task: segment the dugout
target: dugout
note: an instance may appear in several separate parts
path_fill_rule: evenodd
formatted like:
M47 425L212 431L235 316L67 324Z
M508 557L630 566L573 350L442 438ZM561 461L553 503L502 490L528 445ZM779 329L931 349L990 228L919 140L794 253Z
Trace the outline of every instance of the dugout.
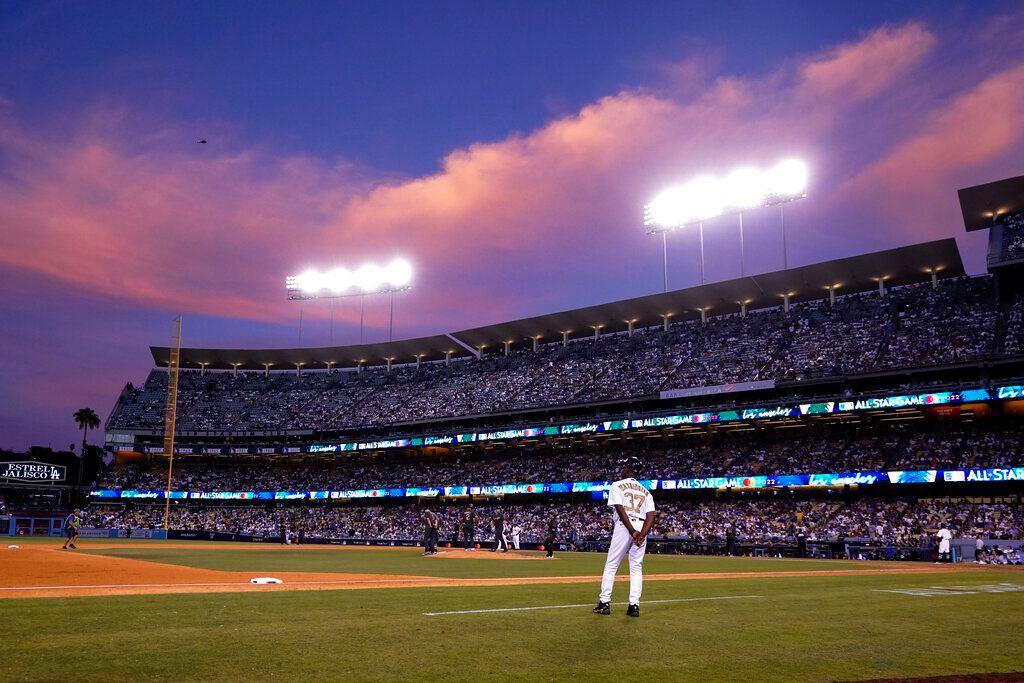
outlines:
M33 536L58 537L62 535L64 514L28 513L23 514L12 514L0 517L0 535L23 537Z

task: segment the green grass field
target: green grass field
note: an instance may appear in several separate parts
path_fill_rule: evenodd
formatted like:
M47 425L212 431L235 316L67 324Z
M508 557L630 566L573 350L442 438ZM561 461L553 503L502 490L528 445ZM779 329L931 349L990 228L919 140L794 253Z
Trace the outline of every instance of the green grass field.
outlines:
M643 617L629 620L620 604L609 618L590 613L598 584L541 584L489 587L449 587L0 600L0 631L4 645L0 668L1 680L373 680L576 680L827 681L969 673L1024 671L1024 592L978 593L924 597L879 591L896 588L1024 583L1024 572L983 568L950 574L757 577L760 572L864 568L858 563L649 556L646 573L750 571L751 578L648 581L645 585ZM603 555L562 553L556 561L467 561L420 557L415 550L265 548L258 546L185 548L166 541L142 547L113 547L96 553L172 564L270 574L276 571L351 572L456 577L500 577L598 575ZM569 605L586 607L428 616L423 613ZM619 583L614 600L625 600L626 584Z
M434 558L423 557L418 549L356 548L333 549L323 547L287 548L254 544L210 545L206 547L189 547L197 544L154 543L152 547L126 547L89 551L87 542L83 542L83 551L109 556L220 570L239 571L253 570L278 571L372 573L460 578L487 577L578 576L601 574L605 556L592 553L560 553L554 561L455 561L440 557ZM651 554L645 560L644 569L647 574L695 572L742 572L859 569L866 568L863 562L800 560L767 561L725 557L657 555ZM543 552L529 554L542 558ZM462 554L461 549L448 552Z

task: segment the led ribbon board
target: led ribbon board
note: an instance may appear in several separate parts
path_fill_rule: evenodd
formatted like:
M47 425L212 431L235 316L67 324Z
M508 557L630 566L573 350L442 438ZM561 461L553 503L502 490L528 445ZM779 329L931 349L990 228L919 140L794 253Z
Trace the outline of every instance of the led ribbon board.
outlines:
M314 454L360 451L438 445L447 445L476 442L604 432L624 430L657 428L748 420L775 419L808 415L913 407L924 407L1001 399L1024 398L1024 386L1014 385L991 390L979 388L950 392L893 396L871 397L850 401L835 401L776 406L754 407L737 410L680 414L634 419L508 429L479 433L468 433L333 444L315 444L307 447L307 452Z
M736 488L747 489L785 487L836 487L849 485L900 484L917 484L941 482L959 483L1024 481L1024 467L989 469L827 473L784 475L757 475L649 480L640 481L649 489L676 490ZM251 500L409 498L467 495L523 495L557 493L582 493L607 491L612 481L597 482L570 482L460 486L341 490L333 491L260 491L238 492L214 491L171 491L170 499L217 500ZM90 497L98 499L163 499L165 491L96 489L90 492Z

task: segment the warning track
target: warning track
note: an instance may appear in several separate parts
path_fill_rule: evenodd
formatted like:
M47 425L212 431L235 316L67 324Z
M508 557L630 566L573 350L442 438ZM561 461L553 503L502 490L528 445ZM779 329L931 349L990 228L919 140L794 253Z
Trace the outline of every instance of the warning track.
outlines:
M303 590L337 590L426 587L506 586L510 585L592 583L599 581L599 576L553 576L506 578L450 578L408 575L378 574L274 572L273 576L283 579L284 584L254 585L249 582L252 577L266 573L253 571L242 572L205 569L138 560L77 553L56 548L27 546L15 551L3 552L4 571L0 575L0 598L80 597L85 596L232 592L269 592ZM852 575L932 574L958 572L958 567L927 565L916 567L903 565L884 568L797 571L652 574L645 576L645 581L771 578ZM628 576L621 576L618 580L628 580Z

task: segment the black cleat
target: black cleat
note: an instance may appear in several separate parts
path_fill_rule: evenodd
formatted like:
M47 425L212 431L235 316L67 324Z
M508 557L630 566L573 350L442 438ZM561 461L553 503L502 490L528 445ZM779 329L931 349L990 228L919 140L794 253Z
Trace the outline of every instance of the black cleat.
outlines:
M606 602L599 602L593 610L595 614L607 615L611 615L610 603Z
M70 544L69 547L74 550L75 549L77 549L77 546L74 544Z
M639 617L640 615L639 605L634 604L630 604L627 609L626 615L630 617Z

